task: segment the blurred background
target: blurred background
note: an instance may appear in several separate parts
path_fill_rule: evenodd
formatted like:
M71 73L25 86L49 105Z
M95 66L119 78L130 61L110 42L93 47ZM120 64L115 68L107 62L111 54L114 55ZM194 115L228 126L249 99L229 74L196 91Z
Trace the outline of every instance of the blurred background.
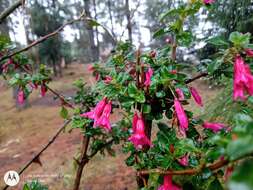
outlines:
M147 51L160 47L166 43L167 36L157 39L153 39L153 34L162 27L167 25L169 21L159 22L159 15L186 2L186 0L26 0L25 5L16 10L5 22L0 24L0 34L11 39L17 49L24 47L39 38L54 31L69 20L75 19L84 11L87 16L97 21L102 27L96 25L92 26L84 21L69 25L58 35L30 49L26 54L30 61L38 68L40 64L44 64L51 68L54 76L51 87L68 96L74 93L73 81L81 77L90 85L95 81L87 69L88 64L99 62L105 62L118 41L124 41L128 40L143 51ZM7 170L13 169L17 170L33 156L42 146L63 122L58 113L60 103L53 101L54 95L48 94L43 98L39 98L39 93L33 93L25 109L20 111L15 99L17 92L9 87L4 80L0 79L0 188L3 184L2 177ZM226 40L232 31L249 32L253 35L253 0L218 0L212 6L201 10L195 18L187 20L185 30L189 31L195 40L187 47L180 47L177 56L179 62L201 66L203 59L210 57L218 51L213 45L206 43L210 36L220 36ZM54 190L61 189L70 189L72 182L75 167L73 163L73 156L78 153L81 136L79 131L72 131L71 134L65 133L42 155L41 164L34 164L25 173L21 181L31 180L33 178L37 178ZM118 190L135 189L134 171L124 165L124 155L120 153L117 158L98 156L87 167L84 172L81 189L89 190L113 189ZM207 82L201 81L196 83L206 102L210 102L222 88L213 87ZM0 0L0 13L16 1L10 0ZM198 110L199 114L205 114L206 105L202 110Z

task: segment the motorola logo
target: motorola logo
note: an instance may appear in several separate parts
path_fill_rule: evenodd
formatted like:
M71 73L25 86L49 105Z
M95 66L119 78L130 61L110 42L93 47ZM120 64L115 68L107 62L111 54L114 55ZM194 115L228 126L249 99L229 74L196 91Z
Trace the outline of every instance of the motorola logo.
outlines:
M4 176L4 180L5 184L10 186L14 186L18 184L20 179L19 174L15 171L9 171L7 172L6 172Z

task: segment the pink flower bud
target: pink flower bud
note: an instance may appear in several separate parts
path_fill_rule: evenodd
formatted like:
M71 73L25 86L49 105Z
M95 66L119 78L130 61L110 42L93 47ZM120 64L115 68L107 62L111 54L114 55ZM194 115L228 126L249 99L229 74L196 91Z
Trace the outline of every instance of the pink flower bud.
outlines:
M95 79L97 82L100 78L100 74L98 73L96 73L95 78Z
M223 128L227 128L226 127L224 124L220 123L215 123L205 122L202 126L207 129L211 129L214 133L216 133L223 129Z
M25 99L25 95L23 90L21 90L23 89L19 90L18 95L18 102L19 104L23 104Z
M189 160L189 155L187 154L183 156L184 157L179 158L178 162L183 166L188 166L189 162L188 164Z
M43 98L46 94L47 90L47 88L43 82L41 85L41 95Z
M174 91L176 91L178 98L179 101L183 101L185 99L183 91L179 88L178 88Z
M153 72L152 68L149 68L147 72L145 74L145 80L144 84L147 88L148 87L151 85L151 78L153 74Z
M91 65L88 65L87 69L88 67L88 71L93 72L94 72L95 69L94 69L93 65L89 64Z
M179 123L180 127L179 125L180 133L184 136L186 136L186 133L185 133L188 129L188 119L186 114L181 104L178 100L179 99L175 99L174 101L174 105L176 113Z
M245 49L245 52L248 57L253 57L253 50L251 49Z
M202 99L198 92L194 87L190 87L190 91L195 101L198 105L202 107L203 106Z
M170 73L173 74L177 74L177 70L171 70Z
M228 180L232 174L234 170L234 167L232 166L228 166L225 171L225 173L224 177L225 181L229 181Z
M209 5L215 2L215 0L203 0L204 4Z
M112 77L110 76L106 76L104 82L106 84L110 84L112 80Z
M132 125L133 133L137 132L136 131L136 127L138 119L138 114L139 113L135 112L132 120Z

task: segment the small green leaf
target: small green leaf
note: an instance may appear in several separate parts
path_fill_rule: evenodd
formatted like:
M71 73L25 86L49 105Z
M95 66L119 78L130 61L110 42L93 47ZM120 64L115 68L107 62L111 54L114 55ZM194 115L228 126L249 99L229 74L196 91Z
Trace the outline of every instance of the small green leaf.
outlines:
M29 186L26 184L25 184L23 188L23 190L30 190Z
M147 114L151 112L151 106L147 104L144 104L143 109L143 113Z
M238 46L243 47L248 46L248 45L250 41L250 33L243 34L238 32L234 32L230 34L229 39L235 46Z
M228 42L224 41L222 37L221 36L218 36L211 38L206 41L207 43L217 46L226 46L226 47L230 44Z
M63 105L60 112L60 116L65 119L67 119L68 115L68 111Z
M153 38L157 38L160 37L169 32L169 30L167 30L163 28L158 30L153 34Z
M223 190L223 188L220 182L216 177L215 180L210 183L207 190Z

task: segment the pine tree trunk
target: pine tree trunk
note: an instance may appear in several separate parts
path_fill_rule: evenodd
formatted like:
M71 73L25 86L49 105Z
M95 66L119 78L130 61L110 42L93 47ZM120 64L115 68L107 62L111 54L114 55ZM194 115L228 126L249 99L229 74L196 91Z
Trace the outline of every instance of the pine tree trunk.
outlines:
M91 61L93 62L98 60L97 52L97 48L95 44L94 33L93 26L89 25L89 23L86 23L86 25L88 32L90 45L91 53L91 57L92 57ZM84 0L85 10L85 12L86 16L91 18L90 7L90 0Z
M126 13L127 23L128 37L130 42L132 43L133 39L132 41L132 29L131 18L131 14L129 6L129 0L126 0L125 3L125 9Z

